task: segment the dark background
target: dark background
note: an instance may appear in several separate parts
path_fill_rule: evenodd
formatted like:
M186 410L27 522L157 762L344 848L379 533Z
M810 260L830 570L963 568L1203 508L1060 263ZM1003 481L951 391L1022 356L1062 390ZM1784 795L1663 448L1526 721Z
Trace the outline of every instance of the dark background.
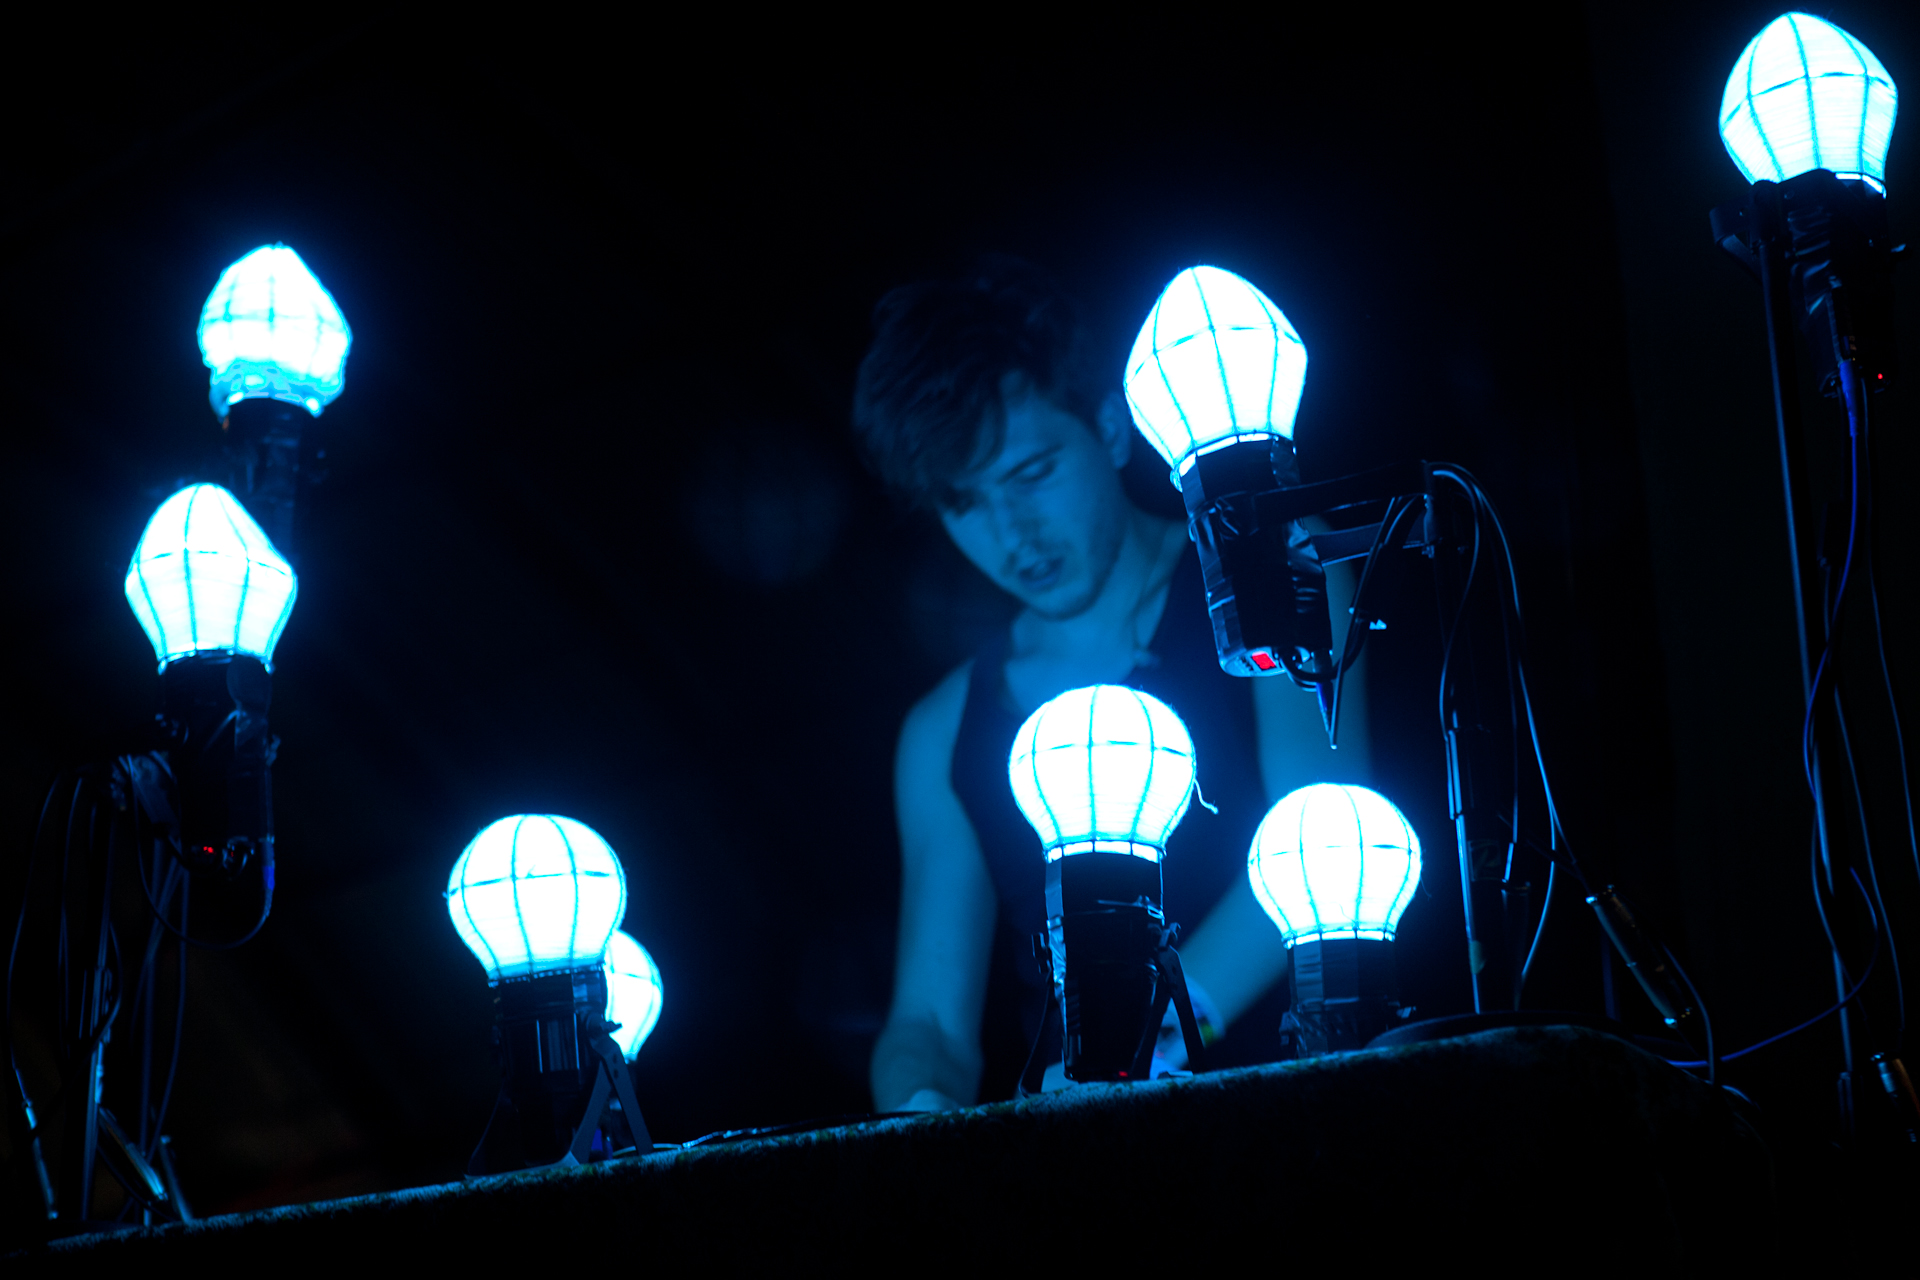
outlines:
M299 601L275 659L280 899L268 928L242 951L193 955L181 1082L169 1128L199 1209L247 1207L456 1177L493 1101L487 986L444 915L445 874L477 828L514 811L560 811L595 826L625 860L632 931L664 971L666 1010L635 1071L656 1137L866 1109L865 1063L889 993L896 872L888 767L901 713L1010 611L929 523L894 510L852 455L846 409L873 302L888 288L996 249L1044 263L1086 304L1118 369L1136 326L1169 276L1202 260L1246 274L1286 309L1313 357L1297 433L1309 479L1415 456L1457 458L1482 476L1515 533L1549 757L1576 842L1619 877L1688 963L1730 1048L1818 1011L1832 994L1810 898L1785 545L1757 287L1709 243L1705 211L1742 191L1713 126L1726 71L1774 7L1610 5L1490 19L1196 15L1115 33L934 23L914 32L819 28L259 31L239 48L158 30L13 52L0 222L0 413L6 421L14 709L0 781L11 903L45 786L155 709L152 652L120 596L127 558L152 507L219 448L193 327L219 270L261 242L291 243L333 292L355 331L346 392L312 430L327 475L301 508ZM1423 1015L1469 1004L1432 690L1437 661L1432 584L1417 561L1386 577L1389 630L1371 646L1381 787L1412 815L1427 845L1427 882L1402 927L1402 982ZM1730 1072L1781 1122L1824 1133L1838 1051L1823 1028ZM1598 934L1571 894L1561 898L1530 999L1544 1007L1601 1007ZM1891 481L1880 567L1896 676L1914 682L1916 539ZM1920 14L1891 0L1832 11L1903 81L1920 86ZM1912 472L1910 387L1880 398L1883 476ZM1888 166L1896 233L1910 225L1916 129L1903 122ZM1884 876L1908 922L1920 893L1887 832ZM1178 506L1156 462L1129 476L1144 501ZM1914 281L1905 282L1902 346L1917 355ZM28 1034L22 1060L44 1090L44 1050ZM1622 992L1628 1021L1654 1027L1637 992ZM1890 766L1868 777L1892 801Z

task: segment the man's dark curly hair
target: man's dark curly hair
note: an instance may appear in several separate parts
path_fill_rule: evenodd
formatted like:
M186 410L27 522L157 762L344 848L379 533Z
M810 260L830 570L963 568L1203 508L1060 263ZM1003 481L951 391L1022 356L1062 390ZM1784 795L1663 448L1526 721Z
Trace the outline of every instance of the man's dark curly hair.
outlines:
M896 288L883 297L874 310L874 337L857 376L853 410L854 432L867 463L894 493L919 508L952 506L956 479L998 450L1005 433L1004 389L1011 374L1094 429L1106 388L1094 361L1089 334L1072 302L1038 269L1011 257L984 258L975 272L962 279L920 282Z

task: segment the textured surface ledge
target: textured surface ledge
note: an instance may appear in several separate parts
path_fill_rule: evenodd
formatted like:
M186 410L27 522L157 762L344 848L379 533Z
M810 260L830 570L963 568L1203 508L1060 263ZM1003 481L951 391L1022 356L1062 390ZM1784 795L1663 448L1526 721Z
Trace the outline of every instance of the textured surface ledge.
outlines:
M965 1258L1047 1266L1077 1258L1130 1256L1161 1268L1211 1267L1258 1249L1259 1271L1286 1271L1306 1261L1356 1264L1414 1254L1515 1270L1546 1261L1515 1250L1553 1245L1560 1265L1615 1259L1667 1267L1764 1253L1774 1202L1771 1162L1759 1139L1712 1089L1629 1044L1585 1029L1551 1027L1496 1031L1437 1042L1141 1085L1085 1087L1024 1101L562 1170L533 1172L234 1215L120 1235L77 1237L31 1255L42 1267L309 1262L483 1266L520 1258L644 1268L660 1261L748 1262L803 1256L913 1266Z

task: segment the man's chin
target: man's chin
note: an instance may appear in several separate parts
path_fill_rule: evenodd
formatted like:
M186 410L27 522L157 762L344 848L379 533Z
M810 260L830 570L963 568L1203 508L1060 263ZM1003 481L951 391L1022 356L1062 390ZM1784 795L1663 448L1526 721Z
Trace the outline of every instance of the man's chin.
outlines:
M1032 613L1047 621L1065 621L1079 616L1092 606L1099 594L1097 589L1089 589L1085 583L1061 583L1042 591L1014 587L1008 589Z

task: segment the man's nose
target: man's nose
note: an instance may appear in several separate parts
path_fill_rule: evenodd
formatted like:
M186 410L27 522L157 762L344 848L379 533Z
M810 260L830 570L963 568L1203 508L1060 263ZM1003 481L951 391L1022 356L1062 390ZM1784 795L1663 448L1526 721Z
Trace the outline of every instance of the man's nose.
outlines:
M1045 523L1045 514L1032 503L1005 499L997 499L988 506L995 539L1012 556L1037 539Z

